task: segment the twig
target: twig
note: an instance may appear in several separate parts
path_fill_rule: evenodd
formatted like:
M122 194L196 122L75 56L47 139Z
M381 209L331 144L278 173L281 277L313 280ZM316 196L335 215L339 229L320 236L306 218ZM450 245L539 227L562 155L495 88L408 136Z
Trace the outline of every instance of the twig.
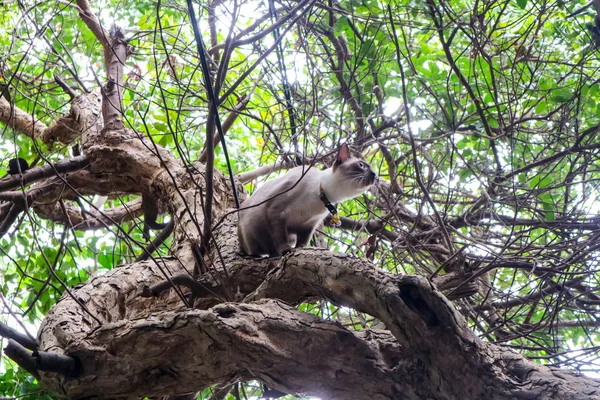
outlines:
M147 245L143 251L134 262L140 262L149 259L153 252L157 250L171 234L174 228L175 222L173 216L167 225L154 239L151 243Z
M283 57L283 50L281 45L281 41L278 41L280 34L278 25L273 31L273 35L274 39L278 44L276 49L276 53L281 74L281 77L286 104L286 108L288 115L290 127L292 143L294 147L294 151L298 154L299 153L298 144L298 140L296 131L295 112L291 97L291 92L289 82L288 83L287 71ZM273 25L277 19L277 13L274 4L274 0L269 0L269 12ZM298 155L295 161L299 164L303 161Z
M0 237L3 237L8 231L21 212L25 210L25 205L21 203L14 203L11 207L7 215L0 225Z
M187 0L188 11L191 21L195 39L197 50L201 63L205 86L208 96L210 109L207 123L206 134L207 161L205 174L206 192L204 211L204 219L202 241L200 248L200 255L204 254L210 243L212 214L213 190L214 158L213 132L215 125L220 136L223 149L228 169L232 191L234 196L236 207L239 208L239 201L224 137L224 133L221 124L218 112L218 95L214 91L210 76L210 72L206 58L206 50L198 26L193 5L192 0ZM201 260L197 260L195 270L196 274L202 265Z
M590 1L589 3L574 11L565 17L567 19L575 16L583 12L593 5L593 1Z
M37 345L35 341L28 336L23 334L8 326L0 322L0 336L11 339L15 341L24 347L32 351L37 350Z
M404 69L401 62L401 56L399 42L396 34L391 7L388 3L387 9L388 10L391 26L394 38L394 42L396 50L397 62L400 71L402 83L402 89L403 101L405 109L406 124L409 135L413 157L413 162L415 170L415 178L427 201L430 205L435 215L443 237L448 250L452 252L453 244L444 222L444 221L437 210L437 208L422 180L420 169L418 163L418 159L416 150L416 146L412 132L410 118L410 112L408 108L408 97L406 89L406 83Z
M250 93L243 96L230 112L225 120L222 125L223 133L227 133L239 115L239 113L245 109L251 97L251 93ZM216 132L213 139L213 152L221 139L221 135L217 132ZM199 159L200 162L206 162L208 155L208 149L205 145L205 148L202 153Z
M10 339L9 338L7 346L4 349L4 354L10 358L22 368L28 372L32 375L38 380L41 378L38 369L37 371L35 360L31 353L28 352L27 349L14 340Z
M316 2L316 0L304 0L294 9L298 9L308 3L307 7L295 18L291 21L282 34L274 44L260 55L256 61L245 71L240 75L236 81L232 83L228 90L220 97L219 102L221 102L234 92L239 85L248 77L257 66L261 64L264 59L274 50L275 50L278 44L283 38L288 31L306 14Z
M251 171L244 172L237 175L239 181L244 184L249 182L254 179L258 178L283 169L289 169L298 166L296 162L292 160L283 160L273 164L265 165L257 168ZM309 165L313 163L313 159L303 158L303 165Z
M71 100L77 96L77 95L73 89L62 79L60 75L55 75L54 78L55 78L55 82L68 94L71 99Z

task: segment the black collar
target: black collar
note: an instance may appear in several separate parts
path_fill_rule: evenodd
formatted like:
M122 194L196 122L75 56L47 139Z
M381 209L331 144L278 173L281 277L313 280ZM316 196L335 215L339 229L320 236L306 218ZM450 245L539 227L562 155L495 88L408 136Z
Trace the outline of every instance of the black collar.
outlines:
M330 202L325 193L322 184L320 184L320 193L319 197L321 201L322 201L324 205L332 215L331 225L337 227L341 226L341 223L336 206Z

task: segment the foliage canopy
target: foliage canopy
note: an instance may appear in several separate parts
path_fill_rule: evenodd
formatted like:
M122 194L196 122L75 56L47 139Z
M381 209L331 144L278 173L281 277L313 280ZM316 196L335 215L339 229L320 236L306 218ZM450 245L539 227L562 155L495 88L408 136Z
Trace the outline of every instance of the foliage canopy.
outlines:
M482 338L514 349L540 363L583 371L598 371L600 280L598 257L600 244L599 153L600 110L599 37L594 35L596 10L585 2L506 0L482 1L347 0L320 2L313 0L287 1L220 0L195 3L208 53L214 85L219 94L221 119L238 115L225 134L234 173L284 160L327 162L339 143L348 141L382 176L379 189L340 207L344 229L325 228L315 242L331 249L372 259L377 267L400 274L418 274L429 278L439 286ZM203 157L208 113L206 91L185 4L173 1L102 1L91 5L104 27L124 27L133 52L126 64L123 93L124 125L170 151L186 165ZM126 214L118 223L92 229L56 218L44 205L34 203L12 224L0 223L2 256L0 266L1 318L13 325L16 319L35 327L68 287L84 283L92 275L133 261L145 245L139 210ZM0 89L5 100L49 126L70 112L72 100L55 78L59 75L76 94L92 91L107 80L104 69L105 54L77 11L80 7L67 1L17 1L0 3L0 54ZM70 157L73 145L32 138L3 118L0 142L0 163L19 156L38 167ZM303 311L339 321L358 330L378 323L374 318L321 301L300 306ZM0 394L40 398L33 380L3 357ZM133 203L138 196L118 193L103 203L97 194L81 194L81 202L60 206L110 210ZM0 218L6 222L12 204L8 197L1 197ZM228 170L221 146L215 147L216 167ZM246 186L250 191L265 178L259 178ZM168 255L168 240L158 254Z

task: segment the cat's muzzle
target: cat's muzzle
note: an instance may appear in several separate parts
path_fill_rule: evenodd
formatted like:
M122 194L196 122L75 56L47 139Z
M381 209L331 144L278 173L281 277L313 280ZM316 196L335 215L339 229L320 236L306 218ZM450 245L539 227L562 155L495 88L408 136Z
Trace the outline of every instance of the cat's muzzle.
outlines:
M369 185L371 185L377 181L378 179L378 177L376 173L372 171L371 172L367 180Z

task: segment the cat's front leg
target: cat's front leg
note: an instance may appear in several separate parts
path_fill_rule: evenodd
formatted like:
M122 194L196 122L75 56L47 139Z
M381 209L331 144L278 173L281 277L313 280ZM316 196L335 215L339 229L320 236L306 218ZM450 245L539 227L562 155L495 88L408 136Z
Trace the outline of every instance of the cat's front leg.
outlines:
M309 227L311 228L299 229L297 230L296 235L297 235L296 242L296 248L305 247L307 246L312 236L314 231L314 227Z

